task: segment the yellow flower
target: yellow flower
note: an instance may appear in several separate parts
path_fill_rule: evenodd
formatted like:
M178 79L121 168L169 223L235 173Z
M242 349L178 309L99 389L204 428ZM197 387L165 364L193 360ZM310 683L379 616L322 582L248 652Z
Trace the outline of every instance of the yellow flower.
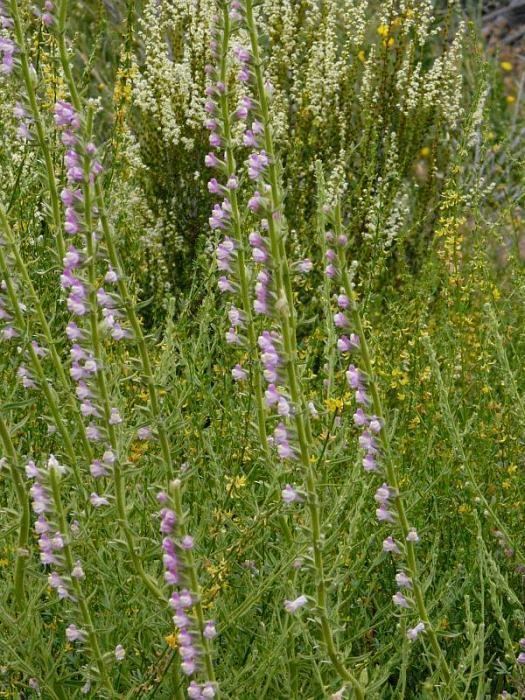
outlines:
M377 32L380 36L384 37L387 37L389 33L389 29L388 25L381 25L377 28Z
M226 481L227 491L232 495L234 495L233 491L234 492L245 487L247 483L247 478L244 474L233 478L226 477Z
M420 153L421 157L426 158L430 155L430 149L428 146L424 146L426 147L421 148Z
M360 50L358 53L358 58L361 62L365 62L366 58L366 55L364 50Z
M508 95L506 98L507 103L510 105L510 104L514 104L516 101L516 97L513 95Z
M342 411L344 404L343 399L339 398L329 398L324 401L326 407L329 412Z
M420 417L416 415L409 423L409 427L413 429L417 427L420 423L421 422L421 418Z
M176 649L177 647L177 639L176 634L172 633L164 637L165 640L168 646L172 649Z
M500 64L502 70L507 71L507 72L512 71L513 67L512 63L508 61L502 61Z

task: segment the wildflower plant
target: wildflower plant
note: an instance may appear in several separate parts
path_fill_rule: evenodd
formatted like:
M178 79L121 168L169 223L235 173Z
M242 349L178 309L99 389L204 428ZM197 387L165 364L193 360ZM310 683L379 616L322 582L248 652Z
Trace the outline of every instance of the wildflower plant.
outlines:
M520 130L524 121L517 58L485 56L479 35L459 3L358 0L311 2L233 0L120 2L0 0L0 694L61 700L66 697L283 698L523 697L524 689L523 544L523 228Z

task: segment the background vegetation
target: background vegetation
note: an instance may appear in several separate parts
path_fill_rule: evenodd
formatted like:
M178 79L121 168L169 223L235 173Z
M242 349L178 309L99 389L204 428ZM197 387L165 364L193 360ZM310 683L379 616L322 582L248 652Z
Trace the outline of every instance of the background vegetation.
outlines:
M523 629L524 555L525 296L523 59L518 49L485 45L474 8L412 0L262 0L256 11L264 69L274 88L270 114L282 173L289 259L312 259L313 272L293 278L300 375L305 399L314 403L317 488L321 511L330 623L339 648L371 698L524 698L525 678L518 658ZM247 383L235 383L230 372L240 353L225 343L228 305L218 290L214 251L219 238L208 222L213 203L203 159L209 150L204 104L215 2L190 0L79 0L68 3L66 40L70 64L85 114L94 113L93 135L103 167L103 197L130 296L144 332L173 468L168 470L158 435L139 441L136 430L155 419L139 343L103 343L105 382L125 421L118 438L126 510L119 509L113 479L103 480L110 506L95 509L88 495L100 487L91 476L78 425L65 328L70 318L58 280L62 268L44 155L30 120L31 139L21 137L15 104L30 105L19 52L14 72L0 77L0 200L7 214L0 233L19 299L26 307L23 333L0 344L0 416L6 432L0 450L0 696L26 698L120 697L183 698L177 635L164 586L157 495L174 478L181 479L186 527L197 542L193 551L205 616L216 621L213 659L221 698L354 698L354 687L341 679L327 660L314 609L290 617L282 603L312 589L312 578L294 563L311 555L307 510L282 504L279 492L297 472L268 457L257 432L253 371ZM386 528L375 520L374 488L364 475L345 365L334 355L330 288L323 273L325 245L320 203L338 191L355 286L387 419L392 452L409 518L421 537L416 553L428 612L453 677L445 684L426 637L410 642L405 633L416 621L412 613L392 608L396 562L381 550ZM59 487L75 558L84 562L86 596L112 690L104 689L90 643L80 647L65 636L78 601L59 600L39 559L33 513L28 540L20 553L20 502L15 473L28 500L31 486L23 467L31 460L44 465L52 453L69 468ZM59 55L58 6L49 28L29 1L4 0L3 17L19 12L54 176L62 189L66 176L53 111L56 100L71 100L71 88ZM49 356L43 359L45 377L31 390L20 381L30 342L48 343L50 337L67 382ZM152 594L131 557L126 527L133 535L134 553L163 596ZM76 452L81 487L56 420L55 405ZM26 566L23 605L17 605L16 565L21 556ZM47 337L22 270L26 269L51 332ZM241 94L239 84L231 77L232 104ZM123 661L113 657L118 644L126 650ZM13 35L8 22L1 36Z

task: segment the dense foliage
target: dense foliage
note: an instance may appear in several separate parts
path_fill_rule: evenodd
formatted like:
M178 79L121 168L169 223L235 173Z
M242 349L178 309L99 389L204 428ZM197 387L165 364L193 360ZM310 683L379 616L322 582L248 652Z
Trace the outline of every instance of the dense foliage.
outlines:
M0 0L0 670L0 697L96 698L519 698L525 696L524 519L525 337L524 118L520 56L509 49L486 51L472 6L428 0L111 0L48 0L36 6L25 0Z

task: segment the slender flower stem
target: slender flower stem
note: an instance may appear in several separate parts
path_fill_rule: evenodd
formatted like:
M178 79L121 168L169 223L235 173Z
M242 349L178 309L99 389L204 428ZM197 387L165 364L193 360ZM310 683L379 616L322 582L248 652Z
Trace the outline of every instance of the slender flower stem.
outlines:
M326 396L328 399L331 395L334 381L335 355L335 350L337 339L332 318L330 299L330 278L324 274L322 299L324 308L326 328L326 334L325 353L327 360L327 374ZM323 211L323 207L325 199L325 184L324 175L321 162L316 160L317 199L317 230L322 253L322 258L325 262L327 249L325 235L326 217Z
M91 339L97 368L96 376L98 388L102 402L103 417L110 444L114 454L118 455L118 442L115 426L110 422L111 408L110 398L104 371L104 358L99 334L96 291L97 282L96 259L96 243L92 217L92 191L89 176L90 160L86 155L84 167L85 171L85 183L83 189L86 226L86 238L88 259L89 303L90 311L89 315ZM145 572L141 559L137 552L133 534L128 520L122 471L117 459L113 467L116 500L119 517L133 565L137 574L153 595L159 600L164 601L164 596L152 577ZM87 136L91 134L92 126L92 110L88 114L86 129Z
M113 235L106 210L103 188L99 178L97 178L94 185L100 223L111 266L118 272L118 288L124 310L131 326L138 349L141 362L143 378L147 385L152 414L155 421L168 478L175 476L170 444L166 431L161 419L161 412L157 389L149 355L141 324L135 312L135 306L127 285L122 264L114 242ZM82 102L70 67L65 40L65 24L67 16L67 0L62 0L60 7L58 36L59 50L62 66L70 92L73 105L78 114L82 112Z
M253 59L252 68L256 83L257 95L262 118L264 147L269 160L268 172L270 188L271 211L268 222L271 252L275 267L275 281L279 310L279 318L284 346L286 370L291 399L295 409L295 420L300 450L300 459L304 470L310 519L316 591L316 601L322 638L333 667L342 679L351 682L357 699L364 698L365 692L360 682L343 664L334 640L327 610L327 593L322 550L321 517L316 478L311 459L310 448L312 441L312 433L297 370L297 349L295 329L295 311L287 258L284 243L284 214L282 210L282 198L276 154L274 149L268 101L264 83L256 24L254 20L252 0L245 0L246 21Z
M246 322L249 344L252 356L256 358L257 338L250 299L250 293L246 266L245 251L242 241L242 224L237 194L236 190L231 190L228 195L231 206L231 219L234 236L238 243L237 258L241 300ZM226 160L226 174L228 178L236 175L236 165L231 128L230 111L230 103L227 89L219 97L222 116L222 122ZM268 462L271 458L267 437L263 387L261 372L256 368L254 375L254 386L257 410L257 420L260 441L265 453ZM223 27L220 66L220 83L227 85L228 51L231 29L231 25L227 3L223 3Z
M373 411L381 423L381 429L379 436L385 458L384 463L388 483L393 491L393 502L397 513L399 526L402 532L406 550L407 566L411 576L415 601L419 616L424 625L441 674L445 683L449 684L452 676L443 652L439 644L436 633L430 622L424 598L423 589L420 580L414 542L407 538L410 528L399 486L399 481L385 424L384 415L367 340L356 296L347 267L345 249L341 245L338 249L338 262L342 285L345 293L349 300L353 323L359 337L360 343L359 347L363 366L372 400ZM337 203L334 213L334 232L336 239L343 234L340 203ZM456 690L451 689L454 698L460 697Z
M89 283L90 329L95 359L97 366L97 383L101 398L105 424L112 450L118 455L116 432L109 420L111 409L103 368L103 359L98 328L98 319L96 309L96 251L91 208L92 204L92 195L90 182L89 163L87 157L84 162L85 180L83 189L86 224L86 239L89 264L88 273ZM121 466L116 462L113 467L116 504L119 517L119 523L122 528L131 560L136 573L148 589L158 601L166 602L162 591L152 577L145 572L141 559L136 549L135 539L128 520L123 478ZM58 41L61 64L66 78L73 105L79 115L82 111L82 103L72 74L65 42L65 24L67 16L67 1L63 0L60 6L58 26ZM86 134L91 134L92 112L88 111Z
M25 40L26 33L23 28L17 0L11 0L10 4L14 27L15 35L18 44L22 74L36 131L38 143L44 159L51 202L51 209L53 224L56 236L56 242L60 260L64 257L66 250L62 230L62 222L60 204L52 157L37 101L34 80L32 76Z
M15 600L16 606L19 610L23 608L25 597L24 581L25 563L28 556L29 529L30 527L30 510L28 497L18 467L18 461L16 452L12 442L9 430L2 416L0 414L0 440L2 444L12 478L20 509L20 522L18 540L18 546L16 558L14 578L14 584Z
M62 419L56 395L46 377L39 356L30 342L27 349L32 366L45 397L54 423L64 443L64 449L72 465L80 492L85 494L79 464L79 459L69 431ZM10 274L4 251L0 245L0 268L6 284L6 289L17 325L21 329L26 327L24 315L18 297L17 292ZM7 225L4 210L0 206L0 223L5 231Z
M115 429L109 422L110 409L109 396L102 368L102 355L98 330L98 320L96 316L96 290L95 245L91 211L92 196L89 181L89 165L86 158L85 166L86 174L86 183L84 187L84 201L86 220L86 235L88 255L90 259L89 273L90 291L90 323L95 357L97 364L97 382L103 404L104 416L112 449L118 455ZM123 476L121 467L117 461L113 469L116 502L120 525L123 531L130 557L136 573L149 590L159 602L165 603L165 596L153 578L145 571L140 557L136 549L135 539L128 520ZM138 340L139 350L144 366L144 352L150 369L144 340L140 326L135 316L129 294L122 294L123 290L127 291L122 272L111 237L100 182L95 178L95 194L99 208L99 217L111 263L119 273L119 288L128 317L133 316L135 323L130 321L134 332L138 339L137 329L141 335ZM60 4L57 36L61 63L71 96L72 104L79 115L82 111L82 102L71 69L65 39L68 2L64 0ZM170 456L169 448L158 431L163 452ZM148 375L151 381L148 385L151 399L153 378L150 370ZM88 112L88 134L91 130L92 112ZM153 391L156 409L158 405L155 391Z
M103 189L100 178L96 178L94 187L99 219L110 263L118 275L118 288L124 311L132 329L140 358L143 378L147 386L151 412L159 439L163 461L169 479L175 475L172 453L172 448L164 422L153 369L141 324L135 310L135 305L126 283L126 278L120 256L115 245L113 234L107 214ZM140 558L137 554L133 536L127 517L123 477L121 467L117 462L114 466L114 475L116 499L120 522L135 569L140 577L159 602L165 603L165 597L159 587L144 570ZM70 67L65 41L65 27L67 15L67 0L62 0L60 7L58 39L60 58L75 110L81 114L82 102ZM182 523L184 519L184 510L182 504L181 486L179 480L173 480L171 488L178 520ZM200 631L203 648L208 651L206 662L209 679L214 680L213 665L209 655L208 644L202 633L204 628L204 618L201 608ZM198 586L198 576L191 551L187 560L187 567L192 585ZM85 209L89 209L87 201Z
M51 360L62 386L66 392L68 402L78 428L86 457L89 462L92 458L92 449L86 435L85 427L79 412L77 404L71 392L71 383L68 379L61 360L56 349L56 345L37 293L35 289L25 263L21 256L3 206L0 201L0 225L7 241L23 285L31 301L32 307L37 315L43 336L45 337ZM10 272L6 265L6 275L10 276Z
M95 178L94 191L98 209L98 216L110 262L118 277L117 284L124 311L131 327L140 358L143 379L147 386L152 417L159 440L162 456L168 478L172 478L175 474L170 440L164 422L153 369L141 324L135 310L135 305L126 283L126 278L120 256L115 245L113 234L107 214L103 188L99 178ZM124 486L121 468L117 461L114 466L114 475L116 499L120 522L136 572L159 602L165 603L163 592L144 570L140 558L136 553L134 540L127 517ZM207 677L210 682L216 682L208 639L203 634L205 625L204 614L200 598L198 578L193 553L188 550L185 557L185 565L196 601L194 606L198 623ZM82 110L82 103L69 63L65 41L65 27L67 15L67 0L62 0L60 8L58 37L60 58L75 110L80 114ZM170 490L180 530L184 536L184 524L185 516L182 501L181 484L179 478L170 482ZM103 400L105 417L109 417L109 404L103 376L99 386ZM89 258L93 252L94 241L90 235L91 229L89 222L86 222ZM84 190L86 212L90 212L91 193L89 186ZM112 426L108 425L111 444L115 448ZM93 271L90 267L90 287L94 289ZM96 329L92 320L92 331ZM93 335L94 342L99 336ZM97 350L95 354L98 363Z
M117 697L107 673L88 605L83 593L82 586L76 577L70 576L76 600L82 616L83 624L86 629L89 641L89 646L99 673L102 684L112 697ZM75 567L75 561L70 544L69 530L64 511L60 494L60 488L56 470L52 468L48 471L59 531L64 539L64 546L63 551L66 563L69 576Z
M204 635L205 621L201 598L200 589L196 568L192 551L188 549L185 553L185 569L188 573L191 589L195 599L193 607L196 615L200 634L207 680L213 683L216 682L209 640ZM178 527L181 532L185 534L184 514L180 484L178 479L170 482L170 493L174 507L178 520ZM217 699L220 696L216 694Z

